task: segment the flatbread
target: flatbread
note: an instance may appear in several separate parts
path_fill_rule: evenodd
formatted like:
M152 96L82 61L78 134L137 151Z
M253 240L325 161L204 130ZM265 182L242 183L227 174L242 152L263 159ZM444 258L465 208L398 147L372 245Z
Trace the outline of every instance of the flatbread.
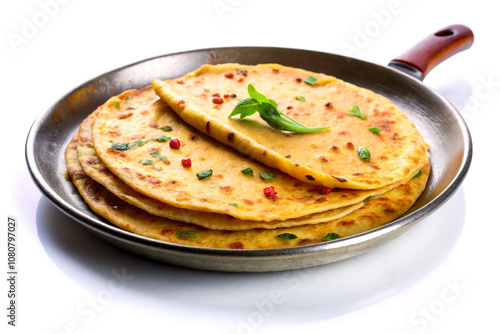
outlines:
M297 180L287 174L268 167L236 151L204 134L187 124L165 103L157 98L152 87L139 90L130 90L110 99L103 105L94 121L92 132L94 149L105 167L137 192L177 208L230 215L241 220L247 220L267 222L297 218L358 204L367 198L380 195L398 185L398 183L372 190L334 189L330 194L323 194L318 187ZM170 147L171 140L159 140L167 136L180 140L181 146L177 149ZM277 191L277 200L265 195L264 189L272 186ZM259 177L259 172L275 172L275 179L264 180ZM214 173L208 178L198 179L196 174L210 169ZM192 163L191 167L183 167L181 160L189 157ZM242 174L242 170L251 167L254 176ZM399 183L405 182L418 171ZM172 127L164 131L166 126Z
M66 149L65 156L69 175L81 195L92 210L113 224L127 231L150 238L183 245L211 248L242 249L258 249L291 247L324 242L323 238L329 233L337 233L341 238L367 231L384 225L400 216L409 209L420 195L425 186L431 166L427 165L422 169L421 175L369 202L358 210L340 219L325 223L270 230L256 229L241 231L228 231L212 230L193 225L155 216L121 200L85 174L78 161L76 147L79 139L75 136ZM277 236L284 233L290 233L296 235L297 239L289 240L284 240Z
M76 148L78 161L84 173L104 187L113 194L126 202L154 215L184 222L195 224L209 229L226 230L241 230L259 228L273 229L279 227L287 227L318 223L332 220L343 216L359 208L365 203L361 202L344 207L288 220L261 221L241 220L225 214L195 211L187 209L178 208L141 194L133 189L109 171L109 170L102 162L94 149L92 137L92 125L101 108L100 107L82 122L78 132L78 142Z
M359 189L375 189L408 179L425 165L428 146L410 119L388 99L369 90L358 87L331 76L275 64L264 64L253 66L237 64L205 65L179 78L164 81L158 80L153 81L154 90L184 120L199 130L269 166L280 170L306 183L331 187ZM293 134L271 128L256 114L244 119L237 117L227 119L239 100L249 97L247 87L250 82L258 91L276 102L279 110L308 127L330 126L330 130L309 134ZM372 155L368 162L358 158L359 147L366 147ZM357 105L361 112L367 115L366 119L348 115L348 111ZM305 82L309 75L319 80L312 85ZM377 127L382 131L378 134L369 132L368 127Z

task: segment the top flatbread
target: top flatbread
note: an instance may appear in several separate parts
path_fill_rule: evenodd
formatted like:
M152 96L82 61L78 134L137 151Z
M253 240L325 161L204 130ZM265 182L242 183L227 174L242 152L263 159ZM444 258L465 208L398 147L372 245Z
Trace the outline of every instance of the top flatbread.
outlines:
M127 91L116 97L112 98L103 105L94 121L92 130L93 148L104 165L115 175L137 192L178 208L200 211L226 214L242 220L263 221L284 220L301 217L358 204L367 198L379 195L391 189L394 185L372 190L335 189L326 196L315 186L301 182L280 171L275 171L276 177L271 180L262 180L259 176L259 172L272 170L267 166L247 157L201 133L188 125L162 101L155 95L152 87L143 89ZM274 200L265 196L264 189L272 185L277 192L278 199ZM197 179L197 172L213 169L213 175L204 179ZM180 140L181 148L171 148L166 136ZM183 158L191 158L192 167L184 167L181 162ZM241 170L251 167L254 175L244 175ZM166 126L172 127L164 131Z
M180 78L165 81L155 80L152 84L157 94L166 102L187 122L199 130L269 166L276 168L304 182L331 187L362 189L374 189L407 179L420 170L426 162L427 145L409 118L390 101L384 97L366 89L360 88L330 76L274 64L267 64L252 66L236 64L206 65ZM228 117L239 100L248 97L247 87L250 82L259 92L276 101L279 110L308 127L330 126L331 130L310 134L292 134L273 129L256 115L243 119ZM353 106L358 106L362 112L367 114L366 119L346 115ZM357 152L360 147L366 147L372 154L368 162L359 158ZM311 85L304 81L309 76L313 76L319 80ZM381 131L378 135L369 131L368 127L378 127ZM213 102L216 96L223 98L223 104ZM305 97L305 101L298 101L297 96Z

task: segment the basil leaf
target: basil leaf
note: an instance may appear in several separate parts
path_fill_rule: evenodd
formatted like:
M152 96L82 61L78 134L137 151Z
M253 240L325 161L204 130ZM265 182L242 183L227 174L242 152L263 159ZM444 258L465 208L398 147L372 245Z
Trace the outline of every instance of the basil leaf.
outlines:
M272 105L273 107L277 109L277 105L276 102L268 98L264 95L258 92L252 84L249 84L248 86L248 90L249 96L257 101L262 104L263 103L268 103Z
M248 167L240 171L244 174L247 175L252 175L253 177L253 169L250 167Z
M228 118L232 117L236 115L240 114L240 118L243 118L251 115L258 111L261 105L260 102L253 98L246 98L239 101Z
M334 233L328 233L323 239L323 240L327 241L336 240L334 239L338 239L341 237L338 234Z
M367 128L368 130L376 134L379 134L381 130L379 128L375 127L371 127Z
M248 84L248 90L250 97L240 101L229 116L230 117L240 114L240 118L243 118L252 114L258 112L261 118L269 124L273 128L281 130L299 133L310 133L317 132L329 129L329 127L310 128L303 125L278 110L276 102L259 93L252 84Z
M210 177L212 175L213 171L212 169L208 169L210 170L205 170L198 173L196 173L197 178L201 180L202 179L204 179Z
M358 106L354 106L348 111L347 115L350 116L356 116L362 119L366 119L367 115L366 113L362 113L359 108Z
M371 155L369 151L366 147L359 147L358 152L358 157L363 160L368 162L371 156Z
M310 85L312 85L316 83L318 79L313 76L309 76L303 81L306 83Z
M267 180L271 180L275 178L275 172L273 171L263 171L258 173L261 179Z
M279 234L278 237L284 240L292 240L297 238L297 236L291 233L281 233L283 234Z

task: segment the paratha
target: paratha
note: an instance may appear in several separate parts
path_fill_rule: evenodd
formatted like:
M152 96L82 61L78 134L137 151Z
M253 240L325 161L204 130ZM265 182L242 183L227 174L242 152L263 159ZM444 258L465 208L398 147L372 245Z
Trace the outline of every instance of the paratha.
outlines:
M76 134L66 149L65 156L69 174L76 187L91 209L99 215L113 224L125 230L142 236L173 243L192 246L212 248L243 249L259 249L292 247L323 242L326 235L330 233L337 233L341 238L367 231L381 226L397 218L409 209L420 195L425 186L431 166L427 165L422 169L421 175L369 202L358 210L342 218L326 223L268 230L260 229L255 229L240 231L228 231L212 230L193 225L155 216L121 200L85 174L78 161L76 148L78 140ZM297 239L285 240L278 236L284 233L289 233L295 235Z
M234 64L204 65L204 66L179 78L153 81L154 90L185 121L199 130L269 166L280 170L303 182L330 187L358 189L375 189L408 179L422 168L427 160L426 154L428 146L410 119L388 99L367 89L361 88L330 76L275 64L248 65ZM329 131L307 134L294 134L272 128L255 114L244 119L236 117L227 118L240 100L249 96L247 89L250 82L258 91L276 102L279 110L295 120L309 127L330 127ZM371 156L368 161L358 158L358 150L363 147L367 149ZM366 114L366 119L349 115L355 106L359 108L359 114ZM367 128L376 128L380 130L378 134L371 132ZM311 84L310 77L318 80Z
M84 173L104 187L113 194L128 203L140 208L149 213L158 216L189 223L211 229L224 230L241 230L259 228L273 229L279 227L286 227L318 223L332 220L343 216L361 207L365 203L362 201L355 204L340 208L288 220L262 221L241 220L225 214L221 214L206 212L202 212L179 208L167 204L139 193L133 189L109 171L99 158L94 148L92 137L92 124L101 108L99 108L86 118L80 126L78 133L78 142L76 147L78 160Z
M311 185L300 181L278 170L274 170L205 135L189 125L176 115L169 106L158 98L151 87L140 90L130 90L110 99L103 105L94 121L92 132L94 148L100 159L109 170L137 192L172 206L197 211L224 214L243 220L262 221L267 222L292 219L358 204L367 198L379 195L398 185L398 183L372 190L332 189ZM277 193L274 198L265 192L272 187ZM191 163L189 167L184 166L182 161L188 157ZM245 174L241 171L251 168L253 175ZM180 146L172 146L174 139L179 140ZM209 177L199 175L208 171L212 173ZM405 182L415 174L418 170L400 182ZM272 176L271 179L260 178L261 173L267 177Z

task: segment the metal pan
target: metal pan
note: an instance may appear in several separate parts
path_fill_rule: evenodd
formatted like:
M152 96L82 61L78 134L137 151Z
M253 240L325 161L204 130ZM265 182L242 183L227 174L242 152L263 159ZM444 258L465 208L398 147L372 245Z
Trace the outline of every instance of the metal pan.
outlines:
M381 245L396 237L436 210L452 196L467 174L472 156L472 142L467 126L456 109L444 98L421 82L427 73L440 62L450 56L469 47L473 39L472 33L466 26L454 25L443 29L430 36L407 53L395 59L386 67L355 59L333 54L295 49L256 47L215 48L171 54L142 61L104 74L85 83L69 92L40 114L33 124L26 141L26 159L32 178L41 191L60 210L109 243L142 256L172 264L206 270L231 271L275 271L302 268L329 263L352 257ZM204 63L236 62L246 64L253 64L274 62L332 75L359 86L370 89L389 98L411 118L430 145L432 168L428 186L410 211L402 217L383 227L361 234L324 243L284 249L246 250L209 249L178 245L142 237L119 229L95 214L88 208L71 183L63 177L65 173L64 149L85 117L110 97L128 89L146 87L154 78L173 78L194 70Z

